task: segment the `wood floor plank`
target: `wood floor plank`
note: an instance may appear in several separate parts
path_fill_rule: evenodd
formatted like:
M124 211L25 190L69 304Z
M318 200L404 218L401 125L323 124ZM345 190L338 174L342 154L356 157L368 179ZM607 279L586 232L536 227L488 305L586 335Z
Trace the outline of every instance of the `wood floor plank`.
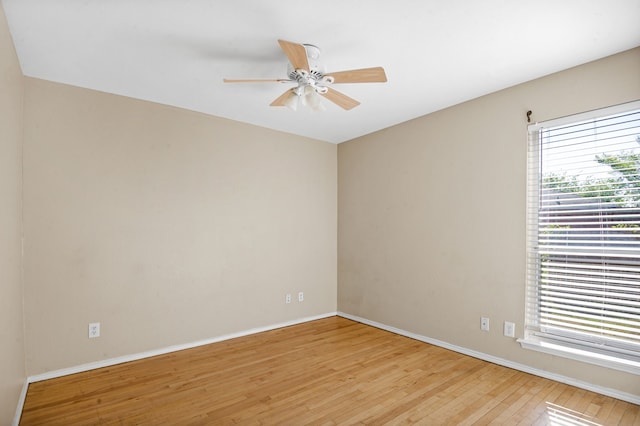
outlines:
M233 424L252 425L435 424L484 425L493 424L581 424L640 424L640 406L635 405L469 357L339 317L332 317L316 321L55 379L34 383L29 386L20 425L85 425L102 424L141 425L172 424Z

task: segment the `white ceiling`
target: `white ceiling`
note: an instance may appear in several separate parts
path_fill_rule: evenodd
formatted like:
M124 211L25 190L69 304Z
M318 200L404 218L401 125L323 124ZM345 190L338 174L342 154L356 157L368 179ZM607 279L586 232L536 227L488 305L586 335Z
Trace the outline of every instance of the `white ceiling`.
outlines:
M336 143L345 141L510 86L609 55L640 45L640 0L327 0L320 2L254 0L2 0L24 75L170 105ZM282 84L223 84L222 78L286 78L287 58L276 43L278 38L319 46L328 71L384 66L388 77L388 83L344 84L334 87L363 104L347 112L325 100L327 111L316 113L268 105L289 87Z

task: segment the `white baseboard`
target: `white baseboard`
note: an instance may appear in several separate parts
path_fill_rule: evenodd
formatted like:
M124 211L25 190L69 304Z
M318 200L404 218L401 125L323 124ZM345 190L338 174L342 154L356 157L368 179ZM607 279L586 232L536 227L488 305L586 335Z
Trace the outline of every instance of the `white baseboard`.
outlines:
M15 414L13 419L12 426L18 426L20 421L25 401L29 383L28 380L25 380L19 398Z
M638 405L640 405L640 395L632 394L600 386L536 368L487 354L414 333L339 311L336 315L349 319L394 333L460 353L466 355L510 368L580 388L615 398Z
M58 370L48 372L28 377L28 383L32 383L77 373L110 366L169 353L219 342L245 336L312 321L337 315L336 311L315 316L308 317L251 329L193 342L165 347L154 350L112 358Z
M323 314L317 315L251 329L184 344L170 346L149 351L97 361L63 369L55 370L40 374L27 377L20 396L14 419L12 425L18 426L26 397L28 385L36 382L106 367L137 360L201 346L250 335L285 327L304 323L337 315L337 311Z

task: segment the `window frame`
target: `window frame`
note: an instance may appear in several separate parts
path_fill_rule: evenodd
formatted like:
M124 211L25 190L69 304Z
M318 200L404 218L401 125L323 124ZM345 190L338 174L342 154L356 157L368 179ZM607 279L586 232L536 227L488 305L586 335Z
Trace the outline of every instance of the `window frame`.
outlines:
M606 349L594 342L577 343L569 337L565 339L558 335L550 336L540 330L539 320L541 312L539 298L540 288L539 275L532 273L529 269L541 265L538 244L540 222L538 214L540 192L542 187L542 175L540 157L541 151L539 133L541 129L571 124L632 111L640 109L640 100L532 124L528 126L527 167L527 197L526 248L527 252L526 267L525 337L517 340L523 348L546 353L640 375L640 352L632 351Z

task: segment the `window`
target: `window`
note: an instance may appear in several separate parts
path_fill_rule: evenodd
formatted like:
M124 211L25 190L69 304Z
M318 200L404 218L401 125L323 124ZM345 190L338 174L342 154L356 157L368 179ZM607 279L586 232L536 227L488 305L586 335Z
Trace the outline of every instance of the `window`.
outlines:
M619 106L550 121L529 126L527 216L527 309L523 347L539 350L640 374L640 101Z

